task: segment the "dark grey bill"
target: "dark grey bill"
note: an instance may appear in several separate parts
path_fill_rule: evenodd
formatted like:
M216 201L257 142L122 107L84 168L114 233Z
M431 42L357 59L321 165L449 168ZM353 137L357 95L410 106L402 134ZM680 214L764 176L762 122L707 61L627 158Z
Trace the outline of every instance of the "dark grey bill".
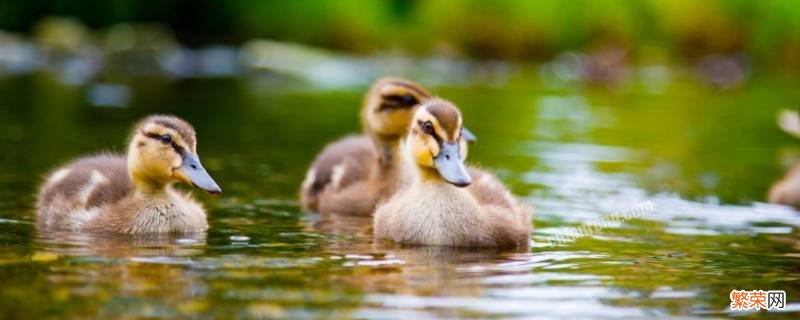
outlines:
M186 175L192 183L194 187L201 189L215 195L221 194L222 190L202 166L198 156L189 152L184 152L182 166L181 164L181 169Z
M467 187L471 182L471 178L460 155L460 146L458 142L453 143L443 143L440 152L434 159L435 166L439 173L445 181L459 187Z
M470 131L466 128L462 127L462 137L469 143L473 143L477 141L477 137Z

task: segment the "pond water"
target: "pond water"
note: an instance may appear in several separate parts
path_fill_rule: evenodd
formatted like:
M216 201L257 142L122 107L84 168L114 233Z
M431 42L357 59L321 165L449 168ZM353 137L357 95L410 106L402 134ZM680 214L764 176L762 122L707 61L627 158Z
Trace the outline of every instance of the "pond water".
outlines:
M6 318L157 317L217 318L221 317L422 319L435 317L500 318L707 316L717 317L767 315L763 313L731 313L729 293L734 289L786 290L788 305L785 311L768 315L797 318L800 308L800 214L787 207L763 203L767 189L800 157L800 143L776 129L774 118L780 108L793 108L800 99L795 80L761 76L742 88L722 91L683 76L656 90L634 85L613 89L572 86L548 87L535 80L513 79L502 85L438 86L432 90L461 107L467 125L479 138L467 159L497 174L518 196L535 205L533 246L526 252L373 246L368 220L324 217L300 212L296 194L308 165L325 143L360 129L356 114L365 88L322 90L256 78L188 80L140 79L130 81L128 107L92 107L88 87L63 85L49 75L0 78L0 252L0 309ZM43 174L62 162L86 153L123 150L130 124L149 113L173 113L190 121L197 128L200 156L225 193L218 198L196 193L208 209L211 228L207 234L138 238L42 233L35 229L34 195ZM611 213L637 212L634 218L571 243L551 246L551 240L581 224L593 222Z

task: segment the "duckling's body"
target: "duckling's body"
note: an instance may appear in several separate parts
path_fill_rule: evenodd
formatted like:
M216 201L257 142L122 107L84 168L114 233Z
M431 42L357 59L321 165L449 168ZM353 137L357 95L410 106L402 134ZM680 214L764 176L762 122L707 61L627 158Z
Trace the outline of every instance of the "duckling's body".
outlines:
M785 175L781 180L772 185L768 194L768 201L772 203L776 203L788 205L800 210L800 164L795 164Z
M530 209L520 204L493 175L474 168L465 168L462 162L467 155L459 136L461 120L456 108L442 100L433 100L420 107L406 140L405 154L409 162L413 163L413 180L401 189L388 201L377 208L375 213L374 232L377 240L390 240L402 245L435 245L461 247L524 247L528 245L531 230ZM433 124L434 129L423 129L419 126L427 122Z
M361 135L349 136L328 145L318 156L312 164L302 185L300 193L301 203L305 211L366 216L372 214L377 203L390 197L398 187L403 184L402 162L397 158L399 141L404 134L413 111L419 103L430 98L428 91L412 81L398 78L384 78L377 81L366 95L362 112L362 120L367 134Z
M527 246L531 230L530 209L518 203L494 176L474 168L470 168L469 173L477 180L467 188L459 188L443 181L427 180L417 180L401 190L385 204L376 210L374 226L376 238L390 240L396 243L406 245L435 245L461 247L520 247Z
M776 203L788 205L800 210L800 164L795 164L783 177L772 185L768 193L768 201L772 203ZM778 126L785 132L795 137L800 138L800 117L796 111L782 110L778 116Z
M301 194L301 201L305 209L322 213L333 213L365 216L370 215L374 210L376 203L394 193L397 187L402 184L403 175L398 173L402 170L395 161L382 162L370 138L364 135L346 137L326 147L314 163L305 180Z
M205 231L208 227L205 212L200 204L188 195L173 189L172 182L184 181L213 193L220 193L219 188L205 172L195 154L194 132L188 124L177 118L162 116L154 116L144 120L135 129L127 157L107 154L78 159L52 172L41 187L37 203L37 217L39 226L46 230L65 230L107 232L130 234Z
M39 224L48 229L86 230L93 231L109 231L128 234L155 232L159 233L205 231L208 227L205 213L201 205L188 196L168 187L161 193L150 195L136 191L127 173L126 159L122 156L108 155L101 155L77 160L55 171L42 188L37 206L39 210Z

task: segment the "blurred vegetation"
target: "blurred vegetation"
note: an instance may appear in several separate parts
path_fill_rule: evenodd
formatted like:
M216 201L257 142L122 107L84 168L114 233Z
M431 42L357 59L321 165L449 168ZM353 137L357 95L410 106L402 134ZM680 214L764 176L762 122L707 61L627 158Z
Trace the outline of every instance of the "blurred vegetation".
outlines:
M757 63L778 66L800 66L800 5L794 0L751 1L741 0L694 1L690 0L577 0L569 1L523 0L490 1L472 0L439 0L435 1L391 0L318 1L310 0L280 1L250 0L222 1L198 0L166 0L155 2L128 0L95 1L79 0L0 1L0 29L17 32L32 32L43 17L54 15L74 17L92 28L103 28L122 22L139 21L164 23L174 30L180 42L193 46L211 43L240 44L255 37L302 43L362 54L394 52L419 56L437 55L473 57L483 59L537 60L548 59L565 50L588 50L609 45L627 48L635 57L660 55L666 52L682 61L693 61L710 54L746 54Z

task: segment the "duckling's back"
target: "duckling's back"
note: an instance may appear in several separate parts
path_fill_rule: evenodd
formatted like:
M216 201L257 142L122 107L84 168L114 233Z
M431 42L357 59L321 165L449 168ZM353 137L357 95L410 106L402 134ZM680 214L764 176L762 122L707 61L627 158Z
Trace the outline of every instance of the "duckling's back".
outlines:
M132 192L133 186L127 172L126 158L114 155L99 155L79 159L55 170L49 175L41 188L38 196L37 207L38 223L45 228L54 229L79 229L83 224L96 216L104 205L119 201Z
M517 247L527 247L532 227L531 215L534 207L515 198L507 188L494 175L470 166L469 171L474 181L466 189L481 206L491 222L492 232L497 243L502 246Z
M327 188L342 189L354 183L366 181L377 162L377 153L371 140L365 135L347 136L327 146L314 161L301 188L301 202L305 211L319 211L320 194Z
M514 209L516 206L516 201L510 192L506 188L494 175L474 167L469 167L468 169L473 181L466 189L471 193L480 204L485 205L494 205L509 209Z

